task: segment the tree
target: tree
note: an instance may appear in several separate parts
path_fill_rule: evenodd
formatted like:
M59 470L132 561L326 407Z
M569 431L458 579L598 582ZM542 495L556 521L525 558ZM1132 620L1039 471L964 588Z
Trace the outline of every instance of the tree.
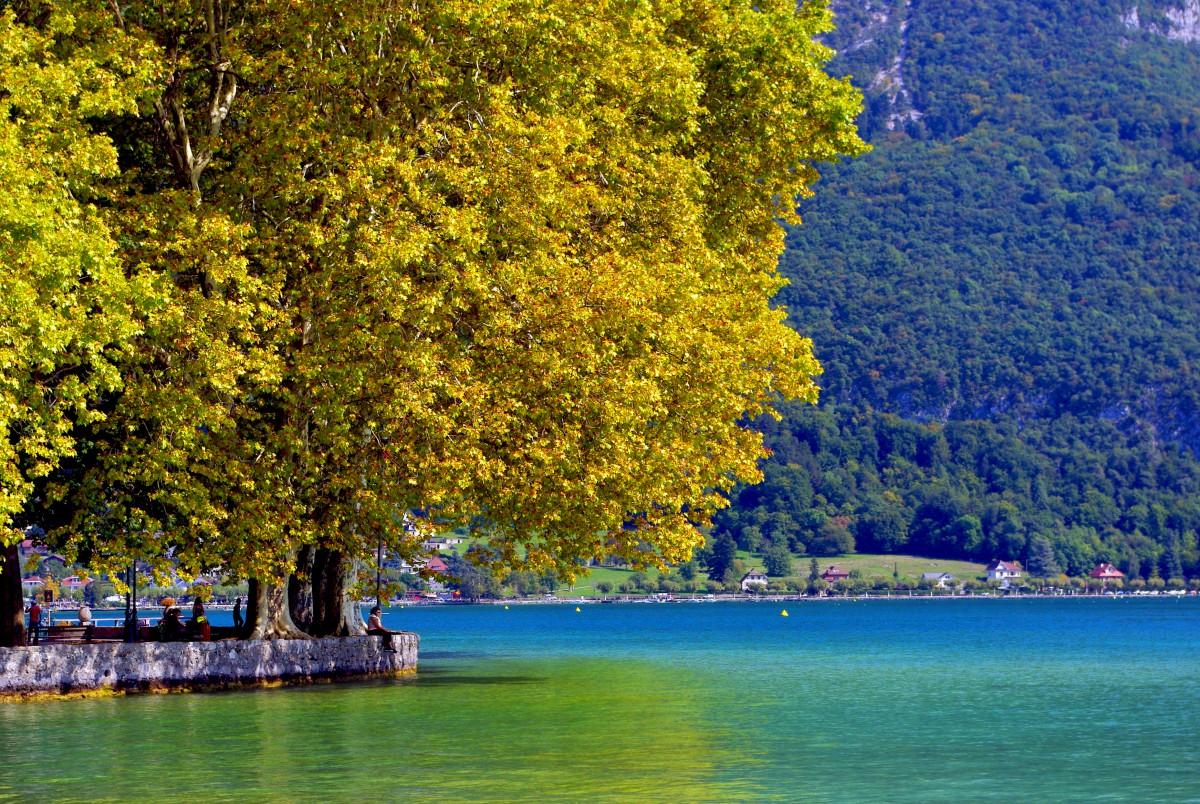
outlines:
M1168 545L1162 556L1163 575L1169 580L1181 581L1185 579L1181 561L1178 540L1174 538Z
M820 577L819 561L814 557L810 559L809 566L809 581L817 581Z
M713 544L706 569L710 578L718 580L722 579L733 563L736 557L736 545L732 536L726 532L722 532Z
M855 539L846 528L836 524L831 520L827 520L819 529L809 544L810 553L820 556L838 555L855 552Z
M615 554L641 568L685 561L735 480L757 481L762 436L739 425L785 398L816 399L812 344L788 328L767 299L782 285L774 267L783 242L778 220L796 221L794 202L817 177L813 164L864 149L852 128L858 94L818 69L831 53L812 39L830 26L828 11L812 3L702 4L671 10L603 1L587 15L560 0L481 15L473 5L450 1L417 7L267 2L236 13L209 2L200 15L186 2L89 7L92 40L139 54L148 119L131 107L87 109L97 137L123 149L133 168L106 188L106 223L120 232L117 264L146 288L153 312L142 317L104 421L81 420L81 437L93 446L77 471L56 476L46 496L57 505L55 542L99 571L114 569L131 554L189 577L214 568L252 579L250 616L255 636L301 636L291 612L292 584L311 584L314 629L344 633L362 629L352 599L359 560L368 558L380 534L401 558L419 550L400 525L404 512L422 510L434 525L471 525L486 546L472 558L488 569L552 570L569 581L588 560Z
M117 173L117 153L109 139L90 130L88 118L132 112L150 71L138 62L139 47L111 42L90 43L98 19L88 14L45 12L35 26L8 5L0 10L0 173L0 248L5 274L0 294L0 615L0 647L23 644L21 575L15 543L23 537L20 519L39 483L77 452L73 428L102 419L101 398L119 387L119 375L114 363L124 341L137 332L135 314L145 288L128 279L115 255L117 245L99 210L92 202L99 184Z
M596 584L595 589L605 597L613 591L614 586L611 582L605 581L601 581Z
M779 577L785 577L791 574L792 568L792 555L784 544L771 544L763 554L764 567L768 575Z
M871 510L857 520L855 530L856 542L869 549L884 553L898 552L907 544L908 534L908 523L903 513L891 505Z
M454 555L447 562L449 572L462 597L471 600L478 600L482 598L495 598L500 597L501 593L500 585L492 573L482 571L479 567L469 561Z
M1030 575L1039 578L1046 578L1059 574L1062 570L1049 540L1041 536L1034 536L1030 542L1028 568Z

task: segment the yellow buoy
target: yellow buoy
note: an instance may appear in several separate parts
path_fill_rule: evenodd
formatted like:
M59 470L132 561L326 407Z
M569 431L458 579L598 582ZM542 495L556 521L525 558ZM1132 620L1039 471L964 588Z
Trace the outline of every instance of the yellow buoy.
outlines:
M582 610L577 606L575 609L576 612L580 612Z
M508 610L510 606L506 605L504 607L505 610Z
M789 615L787 609L783 610L782 609L781 616L786 617L790 616Z

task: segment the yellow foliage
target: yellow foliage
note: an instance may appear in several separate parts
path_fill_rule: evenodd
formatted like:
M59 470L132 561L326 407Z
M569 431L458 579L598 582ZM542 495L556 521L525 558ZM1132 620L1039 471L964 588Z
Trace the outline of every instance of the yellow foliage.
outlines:
M810 192L817 163L864 150L852 126L860 101L850 86L822 73L829 52L812 39L830 23L820 4L526 0L482 5L455 0L408 6L267 0L234 19L189 14L191 4L130 5L108 35L143 49L158 83L137 119L108 132L142 161L106 186L109 231L119 232L115 255L138 294L141 333L121 361L123 390L105 419L88 423L95 446L87 472L66 478L53 494L74 516L60 534L97 566L119 566L130 552L189 576L218 567L233 575L281 576L302 544L317 544L365 557L382 532L393 550L416 552L416 540L403 540L402 516L412 510L441 524L469 524L487 540L479 561L494 568L554 569L568 581L588 559L617 554L638 566L683 561L702 540L698 532L736 480L757 480L762 437L739 424L785 397L816 401L818 365L808 342L768 302L779 286L780 220L796 220L793 200ZM167 134L150 136L149 117Z

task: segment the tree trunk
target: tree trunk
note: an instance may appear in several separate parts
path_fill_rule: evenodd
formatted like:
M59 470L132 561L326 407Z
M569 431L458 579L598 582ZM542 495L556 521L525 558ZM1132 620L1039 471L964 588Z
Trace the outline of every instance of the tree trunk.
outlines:
M315 551L312 574L312 604L313 614L310 632L315 636L353 636L365 634L366 628L361 616L361 610L357 602L351 598L347 592L353 581L354 563L340 552L321 548Z
M306 544L298 553L296 569L289 577L288 586L288 603L293 622L301 629L308 633L313 633L313 567L316 549Z
M247 639L256 640L299 639L309 639L310 636L298 628L292 620L289 606L287 585L264 584L256 579L250 579L247 609Z
M21 584L22 570L19 559L18 547L15 543L1 548L3 562L0 566L0 647L19 647L26 645L24 617L24 598Z

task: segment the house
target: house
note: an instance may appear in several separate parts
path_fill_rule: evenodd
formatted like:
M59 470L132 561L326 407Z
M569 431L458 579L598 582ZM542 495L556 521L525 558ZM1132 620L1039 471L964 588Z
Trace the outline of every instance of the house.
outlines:
M1104 581L1123 579L1126 575L1110 563L1102 562L1095 567L1088 576L1093 579L1100 579Z
M430 557L425 564L424 569L437 574L444 574L449 571L448 564L439 556L434 555ZM446 587L445 582L433 578L428 580L429 587L432 591L437 592L443 591Z
M1007 586L1010 580L1019 579L1021 576L1021 567L1015 562L1008 562L1000 560L994 560L986 567L986 576L989 581L994 580L1002 582L1002 585Z
M38 575L22 578L22 592L26 595L32 595L38 593L44 585L43 579Z
M455 546L462 544L464 540L458 537L441 537L439 538L428 539L421 542L422 548L429 551L439 551L448 550Z
M820 577L828 583L835 583L847 579L850 573L832 564L828 569L821 573Z
M923 580L931 581L939 588L948 588L954 586L957 580L956 577L949 573L927 572L922 575Z
M75 575L71 575L63 579L59 582L61 588L65 591L74 591L81 590L92 582L90 579L84 580Z
M766 588L769 582L768 576L764 573L756 569L752 569L745 574L741 580L740 588L744 592L751 591L751 587L758 587L759 590Z

